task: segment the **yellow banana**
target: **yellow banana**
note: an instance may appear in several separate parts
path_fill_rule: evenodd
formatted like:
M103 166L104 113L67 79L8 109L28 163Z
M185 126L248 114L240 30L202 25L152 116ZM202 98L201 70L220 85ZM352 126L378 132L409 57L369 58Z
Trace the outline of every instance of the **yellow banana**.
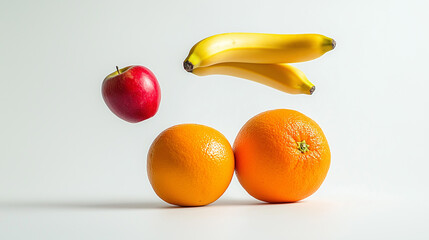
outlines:
M292 94L306 94L311 95L315 90L315 86L310 82L302 71L295 67L284 63L278 64L268 64L246 63L239 63L228 62L224 63L220 63L205 67L194 68L193 73L199 76L214 75L218 74L223 75L229 75L250 80L272 87L281 91Z
M319 57L331 50L335 48L336 43L333 39L319 34L274 34L252 33L226 33L212 36L202 40L193 46L184 62L184 67L186 71L191 72L196 68L209 66L214 64L226 62L263 63L290 63L308 61Z

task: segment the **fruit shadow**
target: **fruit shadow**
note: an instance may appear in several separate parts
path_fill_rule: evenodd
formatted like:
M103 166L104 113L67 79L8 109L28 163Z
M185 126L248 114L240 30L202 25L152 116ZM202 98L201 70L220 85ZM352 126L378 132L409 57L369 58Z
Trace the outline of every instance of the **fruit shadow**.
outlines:
M84 201L81 200L77 201L22 201L4 202L0 203L0 208L17 209L88 209L111 210L118 209L116 210L137 209L162 209L175 208L176 206L166 204L162 202L150 202L142 200L141 201L135 200L117 201L119 200L98 200Z
M116 210L121 210L132 209L136 210L141 209L175 209L198 208L228 206L250 206L296 204L302 203L301 202L291 203L277 203L275 204L262 202L255 200L231 199L219 200L207 206L189 207L184 207L173 205L171 205L161 201L156 201L150 202L142 200L140 201L136 200L118 201L107 200L89 201L22 201L0 202L0 209L4 208L9 209L73 209Z

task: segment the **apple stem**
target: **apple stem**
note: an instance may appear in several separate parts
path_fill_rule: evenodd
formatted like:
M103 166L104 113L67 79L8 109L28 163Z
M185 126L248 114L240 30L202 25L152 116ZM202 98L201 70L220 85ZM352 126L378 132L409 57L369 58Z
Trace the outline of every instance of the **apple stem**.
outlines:
M119 75L120 73L118 66L116 66L116 69L118 73Z

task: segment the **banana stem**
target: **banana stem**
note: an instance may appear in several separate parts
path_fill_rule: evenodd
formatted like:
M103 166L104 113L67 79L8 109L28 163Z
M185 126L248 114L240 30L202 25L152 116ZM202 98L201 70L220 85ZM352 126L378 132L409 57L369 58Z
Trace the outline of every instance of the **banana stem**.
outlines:
M193 67L194 67L192 63L188 61L185 61L183 64L184 68L187 72L191 72L193 71Z

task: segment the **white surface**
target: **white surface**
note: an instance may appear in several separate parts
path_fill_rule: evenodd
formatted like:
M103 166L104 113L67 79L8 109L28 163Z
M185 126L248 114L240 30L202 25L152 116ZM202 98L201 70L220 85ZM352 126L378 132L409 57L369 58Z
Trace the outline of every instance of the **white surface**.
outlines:
M424 23L429 22L428 5L425 1L260 1L200 1L0 1L0 68L1 72L0 103L0 239L204 239L246 238L265 239L429 239L429 232L423 229L428 221L428 158L425 151L429 132L427 61L429 33ZM299 110L319 123L328 138L332 153L331 169L325 182L316 194L300 203L275 205L262 204L245 193L235 178L226 193L214 205L198 208L176 208L166 204L156 197L147 179L145 166L146 154L151 142L162 130L175 124L189 122L203 124L216 128L232 142L240 128L249 118L263 111L277 108L289 108ZM193 44L203 38L218 33L233 31L283 33L319 33L335 38L338 47L319 59L298 65L317 86L314 96L288 95L249 81L223 76L197 77L182 70L182 62ZM132 64L140 64L150 68L156 75L161 85L162 95L160 110L154 118L139 124L128 124L109 112L101 97L100 88L102 80L118 66L123 67Z

